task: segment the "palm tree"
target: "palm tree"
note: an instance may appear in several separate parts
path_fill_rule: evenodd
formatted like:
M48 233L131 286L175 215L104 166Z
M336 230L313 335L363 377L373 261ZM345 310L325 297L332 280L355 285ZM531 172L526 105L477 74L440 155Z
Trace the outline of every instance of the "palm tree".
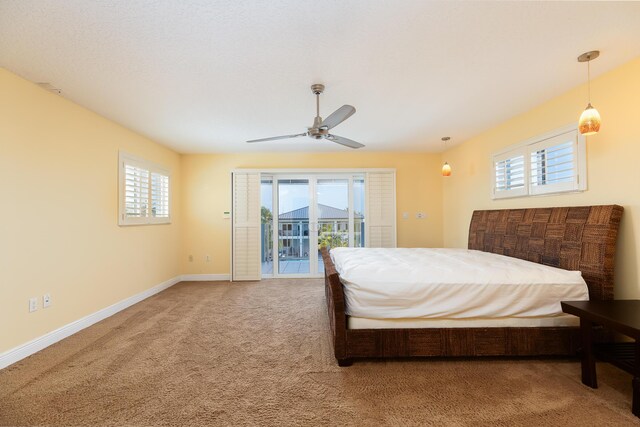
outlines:
M327 233L322 233L319 237L318 246L319 248L326 247L331 248L340 247L344 247L348 246L348 240L346 240L342 234L338 233L333 233L329 232Z
M272 213L269 209L262 205L261 210L261 221L263 224L266 223L271 223L271 222L273 218Z
M273 218L272 213L267 207L261 206L261 221L262 225L261 227L263 235L262 236L262 240L264 248L263 261L271 261L273 256L272 226L272 220Z

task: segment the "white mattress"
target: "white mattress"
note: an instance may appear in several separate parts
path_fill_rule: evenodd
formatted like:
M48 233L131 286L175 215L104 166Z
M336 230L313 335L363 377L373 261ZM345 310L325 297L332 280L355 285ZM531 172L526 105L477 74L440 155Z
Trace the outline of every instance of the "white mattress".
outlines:
M333 248L330 253L344 286L347 314L356 317L374 319L481 319L554 317L562 314L560 300L588 300L588 289L579 271L569 271L500 255L478 251L459 249L391 248Z

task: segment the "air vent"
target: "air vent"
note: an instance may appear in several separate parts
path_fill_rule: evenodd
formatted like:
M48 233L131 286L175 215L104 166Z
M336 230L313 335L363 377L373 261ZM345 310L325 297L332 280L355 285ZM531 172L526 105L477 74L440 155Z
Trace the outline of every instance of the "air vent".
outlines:
M56 94L61 95L61 89L55 87L51 84L46 82L42 82L38 83L35 83L39 86L48 91Z

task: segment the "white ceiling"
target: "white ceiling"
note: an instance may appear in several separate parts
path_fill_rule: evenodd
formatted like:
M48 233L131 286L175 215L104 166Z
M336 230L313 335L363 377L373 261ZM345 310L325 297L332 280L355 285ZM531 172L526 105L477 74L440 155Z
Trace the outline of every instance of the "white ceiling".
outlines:
M454 145L586 81L586 67L575 60L579 54L596 48L603 52L591 66L595 76L640 55L640 2L455 2L348 0L253 0L183 1L0 0L0 65L32 81L48 82L62 90L62 95L121 124L181 152L304 151L349 151L333 143L305 138L257 144L243 143L249 139L304 132L314 119L315 105L309 86L317 81L328 86L321 100L321 115L325 117L343 104L355 105L358 113L336 128L334 133L365 143L367 151L442 151L441 136L450 135ZM576 117L584 106L576 104Z

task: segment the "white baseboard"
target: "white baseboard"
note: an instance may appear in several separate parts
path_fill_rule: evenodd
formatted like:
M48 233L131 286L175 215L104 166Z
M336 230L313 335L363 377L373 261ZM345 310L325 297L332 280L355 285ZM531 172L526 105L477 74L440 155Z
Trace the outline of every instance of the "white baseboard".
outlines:
M0 354L0 369L4 368L82 330L123 310L178 283L181 279L181 276L177 276L138 294L132 296L114 304L66 325L26 343Z
M230 281L230 274L185 274L180 277L182 281Z

